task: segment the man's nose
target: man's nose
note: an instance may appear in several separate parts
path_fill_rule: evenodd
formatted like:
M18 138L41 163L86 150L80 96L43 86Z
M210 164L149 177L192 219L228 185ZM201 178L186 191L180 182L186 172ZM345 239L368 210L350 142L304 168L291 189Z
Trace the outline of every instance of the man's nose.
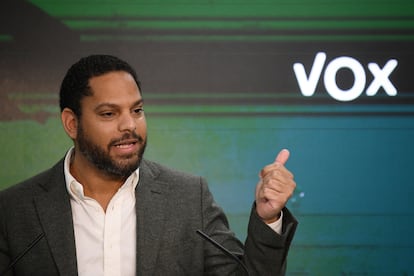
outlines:
M129 114L125 114L120 117L119 128L119 129L121 132L126 131L134 131L136 128L136 121L132 114L128 113Z

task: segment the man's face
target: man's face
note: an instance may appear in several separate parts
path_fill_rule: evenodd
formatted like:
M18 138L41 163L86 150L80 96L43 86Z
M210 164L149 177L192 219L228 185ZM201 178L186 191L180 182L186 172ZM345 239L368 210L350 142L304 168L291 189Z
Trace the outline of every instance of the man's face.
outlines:
M89 83L92 91L92 96L84 97L81 102L81 109L82 114L78 124L77 136L75 142L80 154L95 167L109 175L117 177L128 177L131 173L137 169L141 160L145 149L147 136L146 129L146 122L143 110L143 104L140 92L134 80L130 74L121 71L107 73L101 76L91 78Z

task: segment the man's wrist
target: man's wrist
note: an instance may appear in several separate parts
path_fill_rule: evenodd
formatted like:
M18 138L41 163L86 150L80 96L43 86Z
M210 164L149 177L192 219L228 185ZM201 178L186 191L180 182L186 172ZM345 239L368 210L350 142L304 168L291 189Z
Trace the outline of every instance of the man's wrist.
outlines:
M275 218L267 219L262 219L266 224L270 224L275 222L279 220L281 217L281 211Z
M282 234L282 226L283 216L283 212L281 211L278 217L278 218L271 222L268 222L264 221L270 228L280 235Z

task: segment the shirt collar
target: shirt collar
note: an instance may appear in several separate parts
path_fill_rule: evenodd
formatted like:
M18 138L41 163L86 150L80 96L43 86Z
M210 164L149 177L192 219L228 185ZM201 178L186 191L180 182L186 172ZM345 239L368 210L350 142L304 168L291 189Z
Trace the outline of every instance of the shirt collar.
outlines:
M77 201L80 200L84 200L85 198L83 187L83 185L76 180L70 172L70 165L72 156L74 152L74 147L71 147L66 154L64 161L64 171L66 186L66 188L71 198ZM120 188L119 191L127 189L130 189L131 193L135 195L135 189L138 183L139 177L139 168L136 169L127 179L124 183Z

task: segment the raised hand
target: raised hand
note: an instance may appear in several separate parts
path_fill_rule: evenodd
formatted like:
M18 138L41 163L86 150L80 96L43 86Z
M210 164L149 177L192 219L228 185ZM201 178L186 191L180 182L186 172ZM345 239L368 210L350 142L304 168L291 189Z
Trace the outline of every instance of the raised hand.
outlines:
M280 216L281 211L285 206L288 200L292 195L296 186L293 175L285 166L290 154L288 150L284 149L279 152L279 153L273 163L266 166L262 169L259 175L260 180L259 181L256 188L256 210L258 214L263 220L264 222L269 223L276 221Z

